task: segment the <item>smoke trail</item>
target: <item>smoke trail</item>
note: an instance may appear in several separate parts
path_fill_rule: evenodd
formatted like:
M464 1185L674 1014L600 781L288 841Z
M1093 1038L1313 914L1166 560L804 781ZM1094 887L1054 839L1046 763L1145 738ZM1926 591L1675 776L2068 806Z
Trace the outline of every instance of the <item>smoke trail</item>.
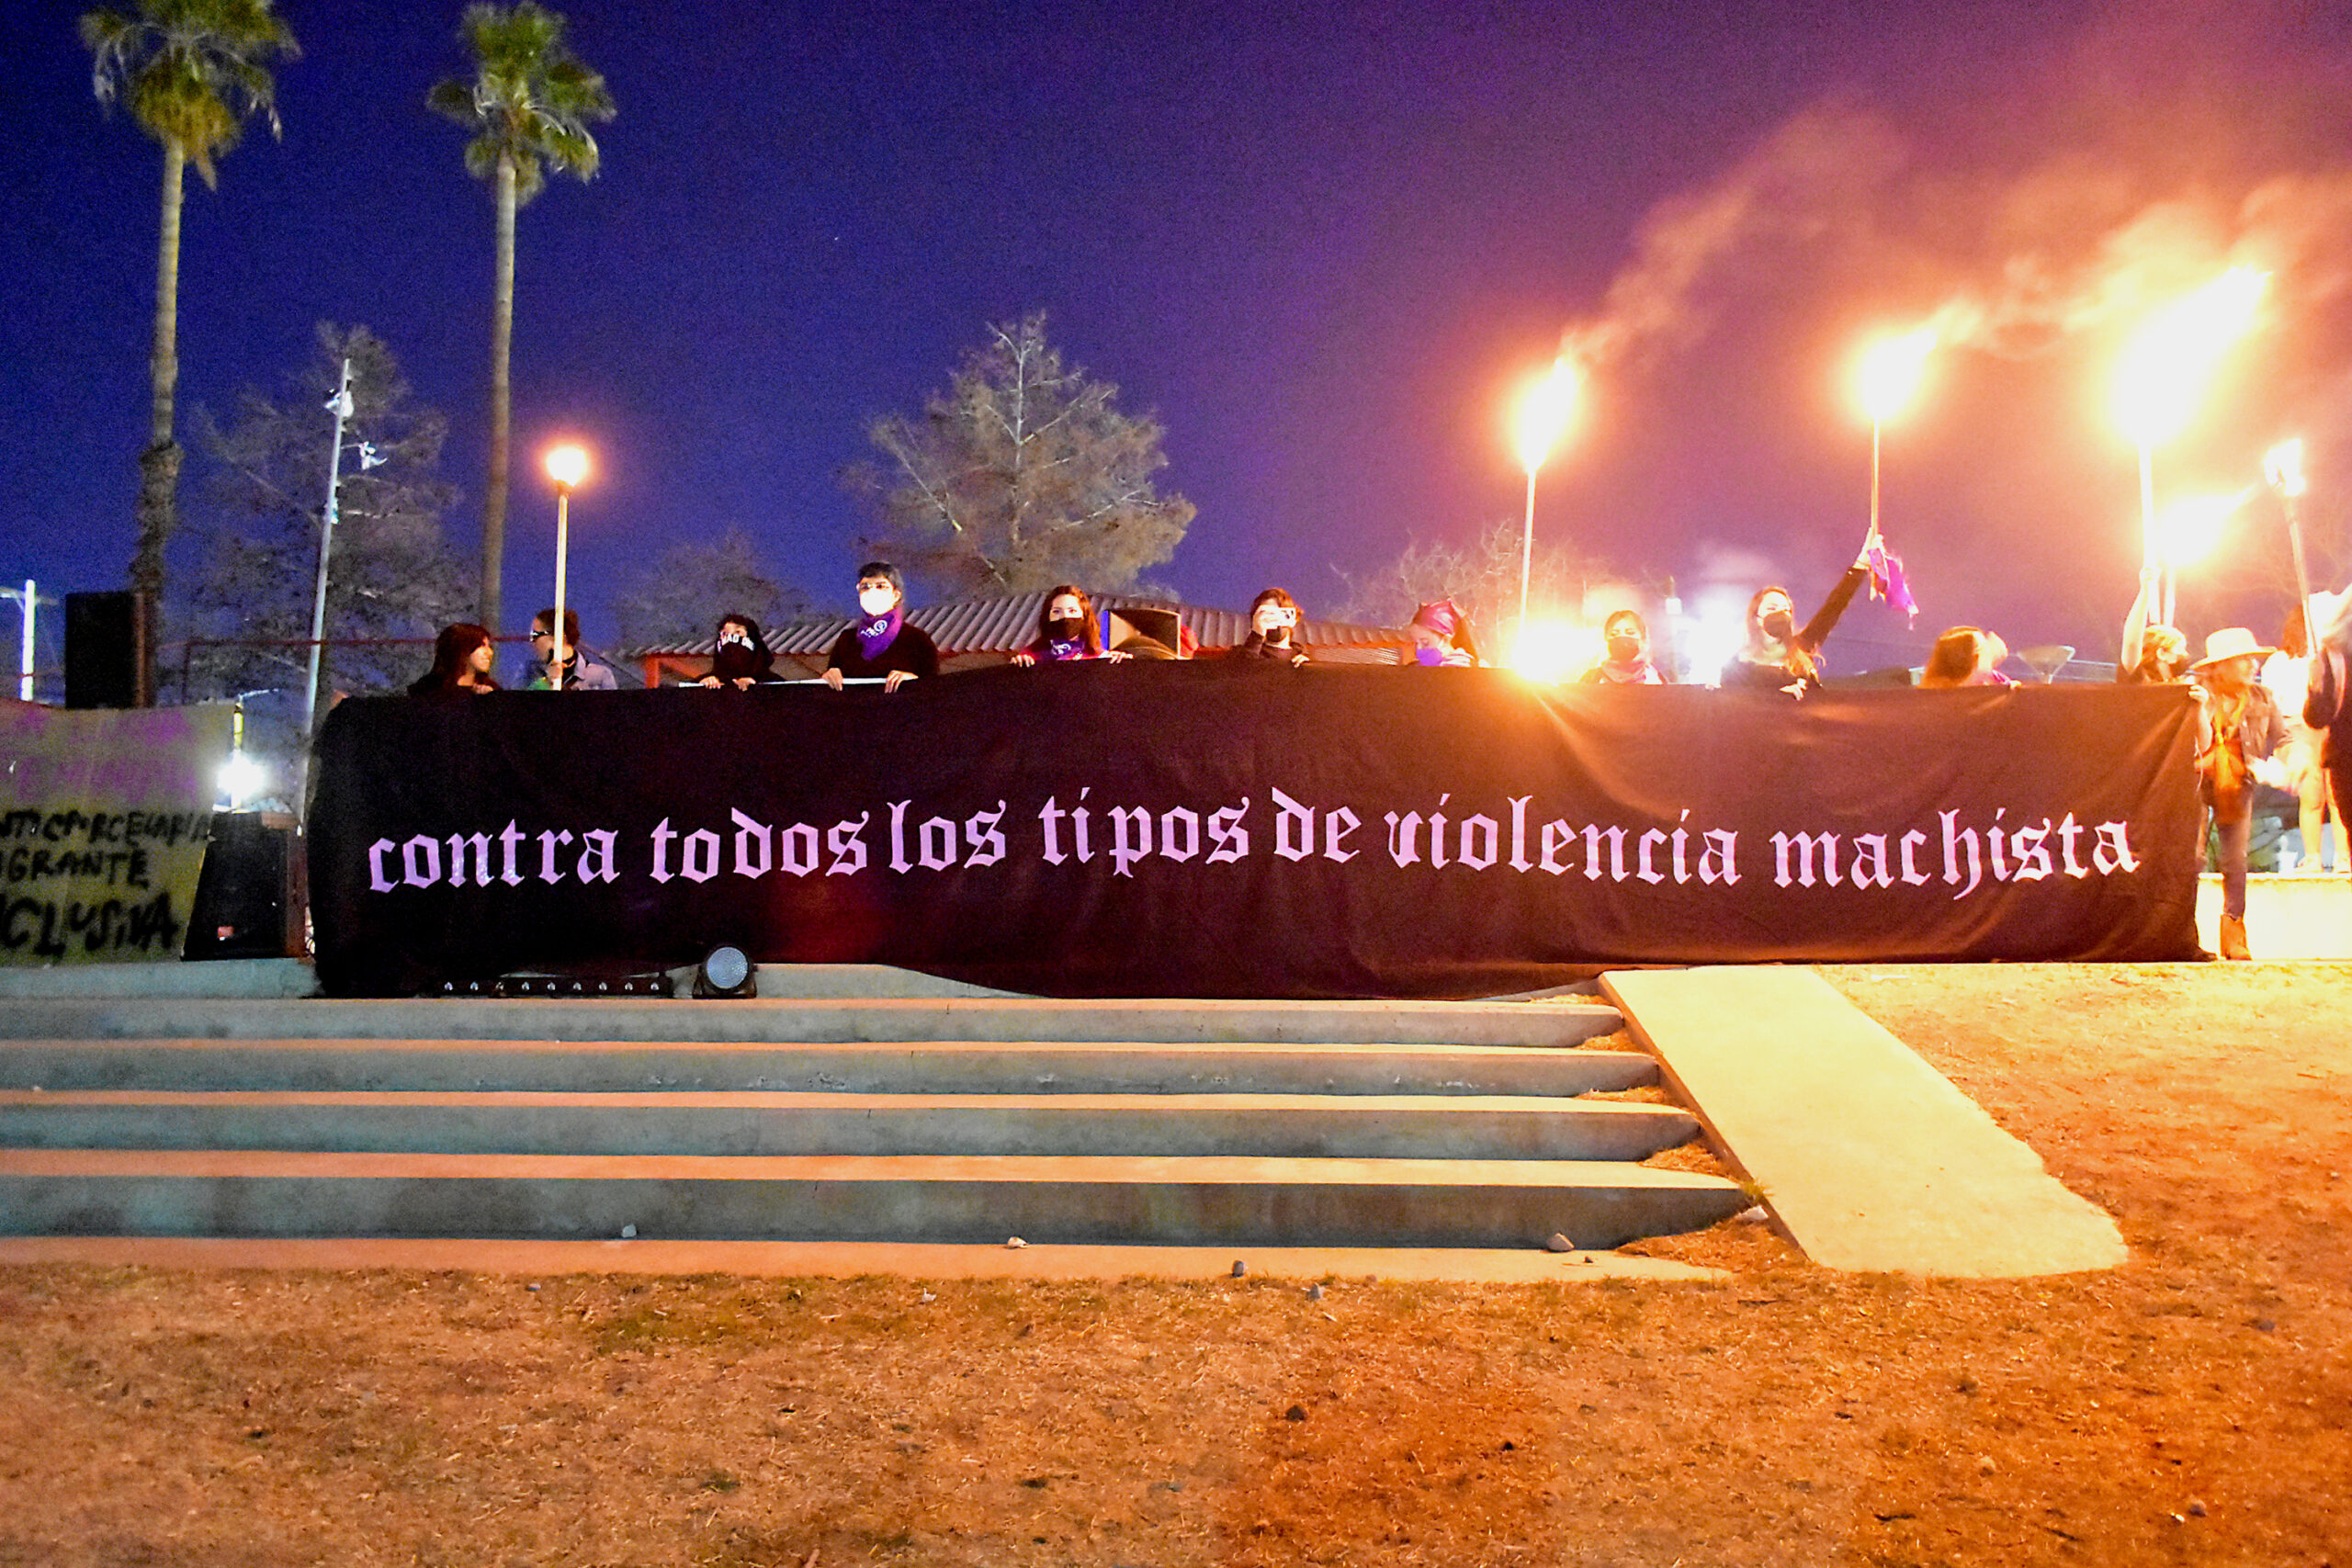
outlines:
M2272 297L2280 310L2312 310L2352 289L2352 171L2284 172L2151 194L2108 159L2064 152L2019 174L1942 175L1918 169L1905 140L1879 114L1834 105L1804 110L1715 180L1657 203L1636 230L1632 256L1611 281L1599 313L1565 329L1562 355L1589 368L1659 359L1703 341L1733 285L1798 270L1785 253L1800 253L1808 271L1835 259L1841 271L1917 288L1917 315L1936 327L1941 342L2010 358L2037 355L2076 335L2132 316L2241 264L2274 274Z

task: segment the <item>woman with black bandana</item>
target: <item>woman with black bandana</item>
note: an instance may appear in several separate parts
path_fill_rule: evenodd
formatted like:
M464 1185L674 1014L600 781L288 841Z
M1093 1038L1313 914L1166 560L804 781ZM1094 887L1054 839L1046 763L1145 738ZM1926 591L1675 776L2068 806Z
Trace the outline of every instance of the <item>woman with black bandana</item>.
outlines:
M1799 697L1820 687L1817 653L1870 574L1869 557L1875 532L1812 619L1800 629L1794 624L1792 598L1783 587L1769 586L1754 595L1748 609L1745 647L1722 671L1720 684L1724 689L1780 690Z
M722 618L717 629L712 670L698 683L712 688L728 686L747 691L754 684L775 683L780 679L774 673L774 657L756 621L748 615L730 614Z
M839 692L845 679L882 679L886 692L894 692L907 680L937 675L938 649L927 635L904 620L903 576L894 565L876 560L860 567L857 582L860 615L833 644L822 679Z
M1056 585L1046 596L1041 608L1036 639L1012 655L1011 661L1016 666L1032 667L1039 664L1099 660L1125 661L1131 655L1102 648L1101 629L1089 595L1073 584Z

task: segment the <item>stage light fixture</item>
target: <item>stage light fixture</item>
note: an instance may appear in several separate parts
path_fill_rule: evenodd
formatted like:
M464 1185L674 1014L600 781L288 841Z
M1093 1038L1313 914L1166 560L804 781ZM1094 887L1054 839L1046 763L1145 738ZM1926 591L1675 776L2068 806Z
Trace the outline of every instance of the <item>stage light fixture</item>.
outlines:
M755 997L757 993L755 966L741 949L731 944L722 943L712 948L697 968L694 995L703 998L737 998Z

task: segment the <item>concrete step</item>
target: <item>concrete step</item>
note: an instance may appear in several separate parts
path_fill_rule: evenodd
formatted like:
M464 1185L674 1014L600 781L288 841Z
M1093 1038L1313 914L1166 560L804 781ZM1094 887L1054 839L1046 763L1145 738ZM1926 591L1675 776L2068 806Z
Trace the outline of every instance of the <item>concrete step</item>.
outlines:
M1646 1053L1512 1046L1164 1044L1143 1043L920 1042L884 1045L826 1043L685 1044L608 1041L96 1039L0 1039L0 1089L587 1091L672 1090L895 1093L1199 1093L1505 1095L1562 1097L1656 1083L1657 1063Z
M1098 1000L933 997L849 1000L824 998L705 1001L673 998L401 999L85 998L31 997L0 1000L0 1037L14 1039L438 1039L701 1043L930 1042L1073 1042L1459 1044L1563 1047L1615 1032L1623 1022L1614 1007L1578 999L1498 1003Z
M1249 1156L1299 1158L1325 1157L1636 1161L1696 1135L1696 1118L1672 1106L1520 1097L1254 1095L1014 1095L764 1093L190 1093L96 1090L63 1092L0 1091L0 1147L58 1149L338 1150L385 1152L737 1156L909 1155Z
M884 1236L911 1242L1041 1242L1264 1246L1533 1247L1557 1232L1580 1247L1611 1247L1639 1236L1700 1228L1747 1206L1737 1185L1719 1179L1617 1162L1058 1156L649 1156L0 1149L0 1235L448 1236L571 1238L617 1235L625 1225L644 1238L821 1240Z

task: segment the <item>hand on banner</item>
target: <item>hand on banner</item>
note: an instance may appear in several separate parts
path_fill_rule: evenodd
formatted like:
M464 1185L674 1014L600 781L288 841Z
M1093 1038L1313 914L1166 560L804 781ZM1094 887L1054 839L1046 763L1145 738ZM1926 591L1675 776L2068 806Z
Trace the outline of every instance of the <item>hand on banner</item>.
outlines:
M828 668L823 673L822 679L835 693L843 690L843 677L839 668Z
M896 692L903 682L915 679L913 672L902 670L893 670L885 677L884 689L886 694Z

